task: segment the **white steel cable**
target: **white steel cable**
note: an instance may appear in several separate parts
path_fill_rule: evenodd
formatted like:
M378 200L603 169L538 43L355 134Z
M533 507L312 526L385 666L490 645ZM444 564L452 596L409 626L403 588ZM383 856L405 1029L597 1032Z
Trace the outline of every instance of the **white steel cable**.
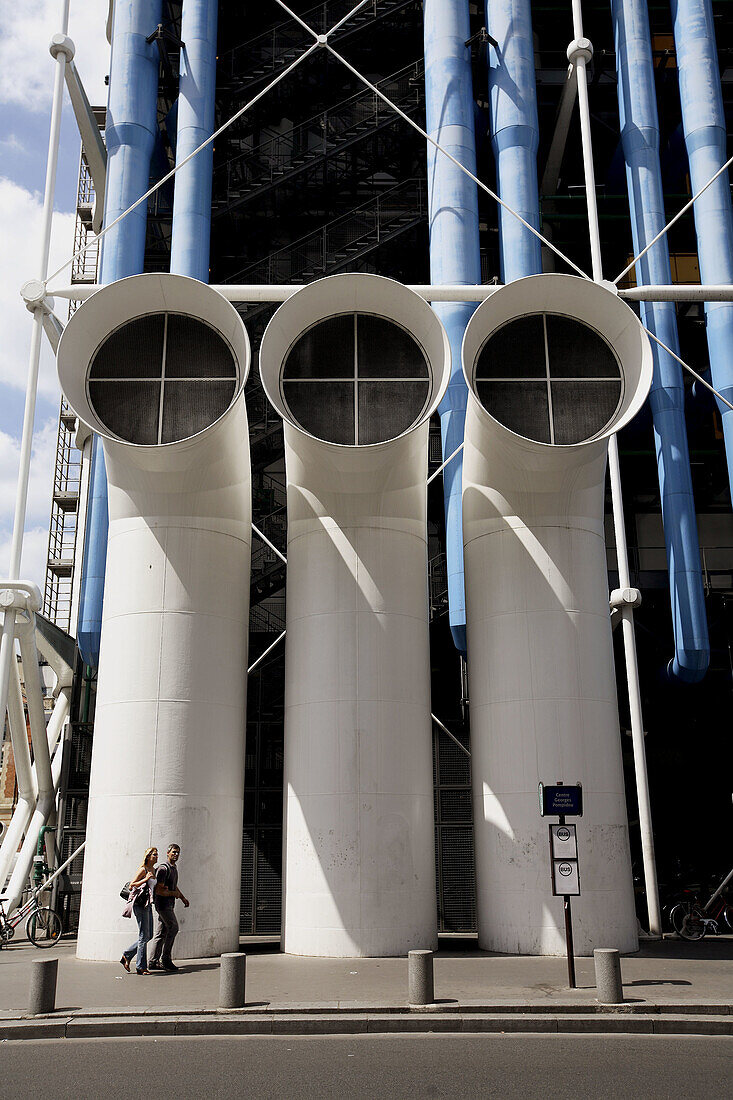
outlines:
M728 400L699 374L658 338L655 334L645 327L647 334L664 350L698 381L730 409L733 410L733 404Z
M296 67L318 48L325 47L354 75L371 90L388 106L440 152L451 160L467 177L492 198L579 275L586 280L590 278L583 270L499 197L496 193L473 174L356 69L328 43L329 36L364 6L368 0L362 0L325 35L318 34L280 0L275 1L315 38L313 44L217 130L155 184L95 237L93 241L81 248L47 278L47 283L51 281L87 251L96 245L106 234L173 177L180 169L228 128Z
M50 282L88 250L97 246L107 233L150 197L200 152L214 141L286 76L320 46L316 42L301 54L263 89L233 115L220 127L142 195L121 214L98 234L91 242L80 249L46 279L46 283Z
M436 149L445 156L482 190L514 217L543 244L550 249L584 279L589 280L590 276L584 271L505 202L490 188L480 180L436 141L421 127L395 104L376 86L360 73L326 41L325 46L334 57L341 61L344 66Z
M665 226L626 267L614 280L615 286L636 264L670 229L690 208L694 203L733 162L732 155L711 178L678 212Z
M426 484L429 485L434 479L438 477L448 465L464 448L464 442L461 443L452 453L427 479Z
M283 563L287 564L287 558L271 541L253 522L251 526L254 532L280 559Z

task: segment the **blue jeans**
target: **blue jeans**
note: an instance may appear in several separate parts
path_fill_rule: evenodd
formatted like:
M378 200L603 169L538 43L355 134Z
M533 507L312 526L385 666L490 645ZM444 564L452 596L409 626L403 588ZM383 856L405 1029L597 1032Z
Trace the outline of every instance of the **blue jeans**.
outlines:
M136 970L141 971L147 969L147 945L153 934L152 904L150 902L145 906L133 905L133 913L138 923L139 933L137 941L123 952L124 957L130 959L136 954Z

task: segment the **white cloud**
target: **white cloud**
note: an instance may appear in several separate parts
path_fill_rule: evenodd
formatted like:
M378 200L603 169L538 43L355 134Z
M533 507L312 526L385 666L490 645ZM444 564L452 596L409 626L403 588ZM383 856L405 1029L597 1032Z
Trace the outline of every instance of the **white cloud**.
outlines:
M0 103L13 104L35 111L46 111L50 105L53 80L53 62L47 49L52 35L60 30L62 0L0 0ZM69 34L76 47L75 63L92 104L106 104L104 77L108 71L109 48L105 36L108 0L71 0Z
M0 385L25 390L32 320L19 294L20 287L28 278L35 277L40 247L42 215L42 195L32 193L10 180L0 177L0 239L3 243L0 253L0 319L2 326L2 339L0 343ZM54 217L49 270L54 270L73 252L74 215L57 213ZM44 336L39 379L39 393L54 401L59 399L54 360L48 343ZM67 304L59 298L56 304L56 310L61 320L66 321Z
M35 434L30 473L21 574L24 579L30 579L43 588L48 540L48 532L58 425L54 417L45 422ZM13 518L20 449L18 440L0 431L0 578L8 575Z

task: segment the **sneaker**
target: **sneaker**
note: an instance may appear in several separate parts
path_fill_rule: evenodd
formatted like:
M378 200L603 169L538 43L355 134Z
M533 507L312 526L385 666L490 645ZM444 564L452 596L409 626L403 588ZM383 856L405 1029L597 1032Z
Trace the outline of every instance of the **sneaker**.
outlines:
M158 971L163 969L163 968L159 960L153 960L148 963L148 971Z
M162 969L169 972L177 972L181 969L174 964L170 959L162 964Z

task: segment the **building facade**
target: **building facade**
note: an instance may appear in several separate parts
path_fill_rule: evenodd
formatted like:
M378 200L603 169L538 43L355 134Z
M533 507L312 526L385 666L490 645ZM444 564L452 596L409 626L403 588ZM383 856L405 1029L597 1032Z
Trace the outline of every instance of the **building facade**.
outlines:
M583 145L568 69L568 44L575 40L571 6L524 0L478 5L460 0L370 0L328 38L336 52L321 48L285 74L313 38L275 3L245 13L229 2L141 0L116 6L107 123L107 223L241 109L212 146L165 184L103 243L100 283L143 272L177 272L216 285L299 285L347 272L380 275L405 284L509 282L529 275L568 270L559 257L449 163L408 122L424 128L581 270L591 271ZM731 700L733 543L724 407L657 348L651 399L618 436L632 587L642 594L635 616L643 720L660 880L668 881L680 864L700 872L723 864L730 817L731 746L720 718ZM724 142L733 78L726 47L732 29L727 4L701 0L641 4L632 0L584 3L584 34L593 44L588 70L602 274L614 278L725 161L720 149L699 165L704 130ZM275 303L235 302L250 339L253 360L245 385L254 525L250 573L247 706L239 928L242 933L278 934L281 929L285 667L286 569L289 507L283 424L261 386L259 348ZM430 698L432 749L437 929L468 933L477 927L471 757L471 682L467 671L459 468L429 482L426 513ZM63 795L63 852L72 852L85 831L106 552L106 492L101 451L88 437L72 500L58 481L52 528L76 534L50 555L46 613L80 639L73 733ZM732 282L710 239L725 253L731 203L726 181L709 212L699 203L675 223L647 264L629 270L618 285ZM723 353L729 305L643 303L641 321L726 395ZM631 859L640 884L642 859L623 640L618 628L613 640ZM454 379L426 429L429 470L435 472L461 441L467 397ZM333 1L291 6L318 35L327 34L354 6ZM474 305L436 306L460 369L460 343ZM620 588L610 486L605 489L608 591ZM709 839L704 856L692 838L681 795L694 789ZM704 64L714 76L716 117L707 118L692 76ZM72 468L70 410L62 405L60 456ZM139 55L142 69L133 89L125 86L123 52ZM577 780L583 765L570 759L566 776L537 774L537 781ZM186 85L205 73L203 108ZM80 898L72 892L63 901L72 927ZM128 155L138 174L114 175Z

